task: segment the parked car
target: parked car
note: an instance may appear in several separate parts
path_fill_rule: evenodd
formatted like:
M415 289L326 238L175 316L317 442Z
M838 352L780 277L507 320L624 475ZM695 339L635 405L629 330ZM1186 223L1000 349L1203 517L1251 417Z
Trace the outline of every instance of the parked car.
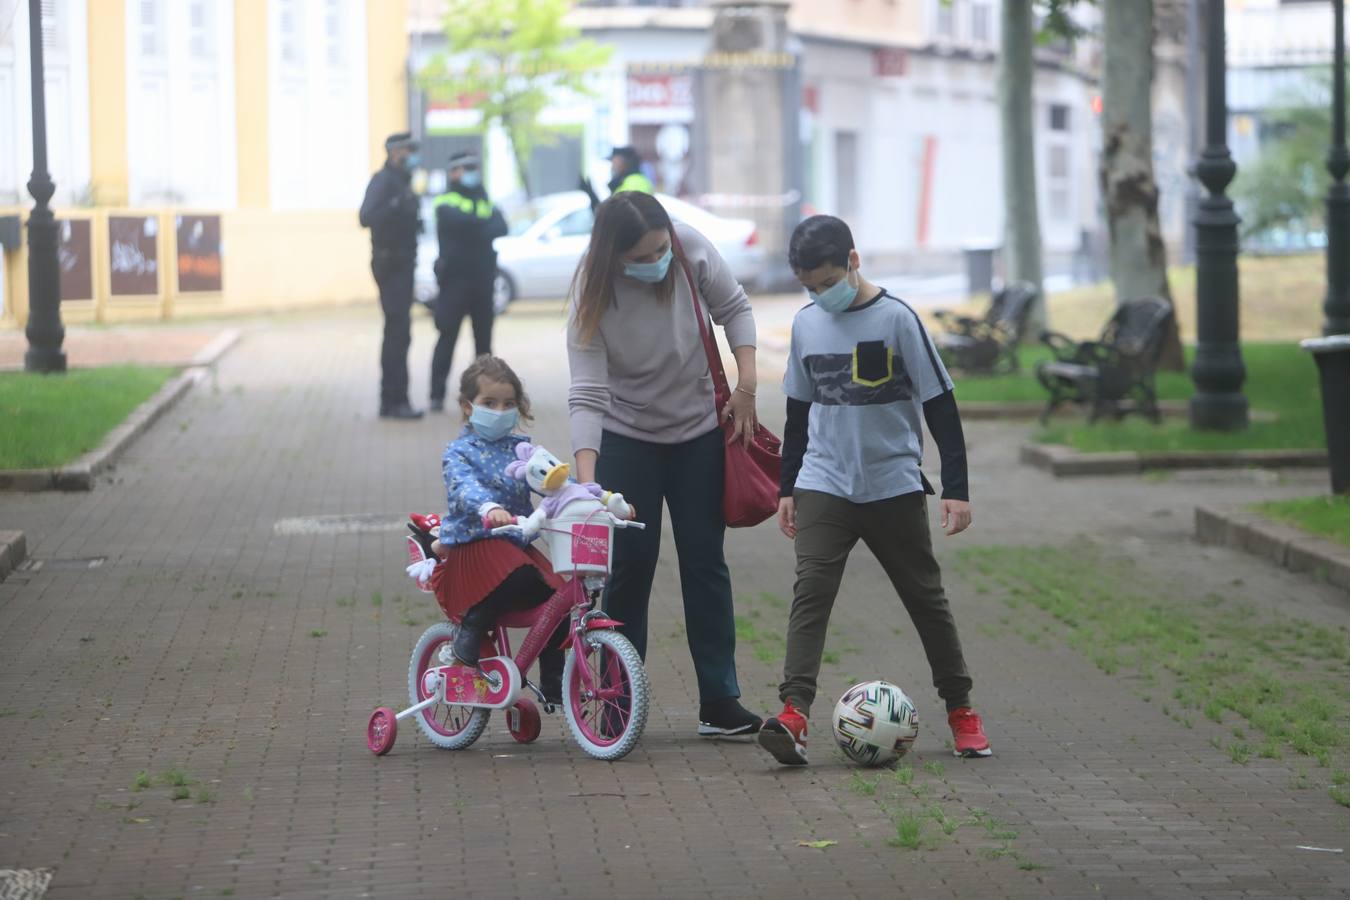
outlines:
M546 195L535 198L508 215L509 234L494 241L498 256L498 272L494 288L494 305L500 315L513 300L524 298L564 298L579 261L587 249L594 218L587 195L579 191ZM656 195L672 218L694 227L712 241L741 284L754 284L763 272L764 255L753 220L721 217L672 196ZM433 299L437 290L432 268L438 251L431 201L424 200L423 217L427 227L420 239L416 275L416 294L420 301Z

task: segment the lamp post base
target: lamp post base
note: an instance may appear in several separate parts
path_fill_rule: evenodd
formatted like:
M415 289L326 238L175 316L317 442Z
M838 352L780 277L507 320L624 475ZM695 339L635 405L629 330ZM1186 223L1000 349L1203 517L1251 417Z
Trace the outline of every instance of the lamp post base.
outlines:
M1247 398L1240 391L1230 393L1207 393L1194 395L1190 401L1189 410L1190 427L1197 430L1228 431L1241 431L1249 425Z
M66 354L60 349L50 349L30 347L25 353L24 362L24 369L29 372L54 374L66 372L67 368Z

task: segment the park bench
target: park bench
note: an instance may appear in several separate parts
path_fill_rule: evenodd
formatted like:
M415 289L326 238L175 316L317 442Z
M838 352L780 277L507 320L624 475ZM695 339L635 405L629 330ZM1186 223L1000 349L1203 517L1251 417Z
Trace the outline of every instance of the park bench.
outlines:
M1017 350L1027 323L1030 310L1037 295L1036 288L1025 282L1016 282L1002 288L995 293L983 318L961 316L947 310L938 310L933 314L945 331L937 335L935 342L945 365L971 374L1007 374L1019 370Z
M1036 377L1051 395L1040 418L1043 425L1057 407L1066 402L1090 406L1089 424L1105 413L1118 420L1131 412L1138 412L1156 424L1160 420L1154 378L1157 365L1172 314L1172 305L1158 298L1141 298L1127 301L1119 305L1097 340L1080 342L1054 332L1042 332L1041 339L1051 350L1056 359L1036 364Z

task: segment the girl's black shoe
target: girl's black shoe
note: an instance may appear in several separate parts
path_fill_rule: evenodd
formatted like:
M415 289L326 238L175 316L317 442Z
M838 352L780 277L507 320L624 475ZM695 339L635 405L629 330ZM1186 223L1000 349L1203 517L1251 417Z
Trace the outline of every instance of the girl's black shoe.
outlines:
M460 663L466 666L476 667L479 662L483 631L468 625L461 625L453 641L452 649L455 656Z

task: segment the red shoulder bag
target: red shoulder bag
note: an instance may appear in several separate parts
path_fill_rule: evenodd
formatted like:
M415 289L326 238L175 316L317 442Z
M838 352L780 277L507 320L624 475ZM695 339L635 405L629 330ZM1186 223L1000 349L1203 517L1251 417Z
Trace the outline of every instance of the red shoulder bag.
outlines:
M725 524L733 528L754 526L774 516L778 510L781 461L781 440L757 422L750 445L746 446L742 440L731 441L734 425L732 421L723 421L722 416L732 394L711 328L698 301L699 293L691 270L677 236L672 228L671 235L675 254L685 274L690 290L694 313L708 360L714 387L716 413L724 435L725 468L722 506Z

